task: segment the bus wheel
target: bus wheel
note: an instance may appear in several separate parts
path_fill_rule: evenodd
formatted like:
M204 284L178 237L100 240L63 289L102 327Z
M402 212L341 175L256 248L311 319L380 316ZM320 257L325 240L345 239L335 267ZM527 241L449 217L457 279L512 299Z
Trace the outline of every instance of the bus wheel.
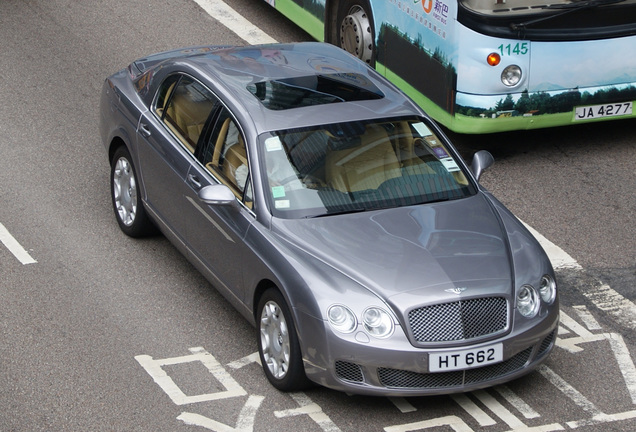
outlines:
M334 43L372 66L375 66L375 43L373 23L370 7L367 1L363 0L345 0L340 2L337 8L337 13L336 22L337 28L336 33L337 39Z

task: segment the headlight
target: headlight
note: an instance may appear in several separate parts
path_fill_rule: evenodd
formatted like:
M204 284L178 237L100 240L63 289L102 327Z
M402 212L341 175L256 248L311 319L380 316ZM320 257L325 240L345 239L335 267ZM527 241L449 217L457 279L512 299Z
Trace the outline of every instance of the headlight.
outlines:
M362 319L365 330L371 335L378 338L385 338L391 335L393 331L393 321L390 315L382 309L375 307L371 307L366 309L363 313Z
M539 308L539 300L537 292L532 286L528 285L523 285L520 289L517 295L517 308L522 315L526 317L530 318L534 317L537 313Z
M541 279L539 289L539 293L542 300L548 304L552 304L556 297L556 282L552 277L548 275L544 275Z
M512 87L516 85L520 82L522 76L522 72L519 66L515 65L510 65L505 68L502 72L501 76L501 80L503 84L509 87Z
M338 331L344 333L350 333L356 328L357 324L356 318L352 312L346 307L342 305L334 305L329 308L328 313L328 319L333 328Z

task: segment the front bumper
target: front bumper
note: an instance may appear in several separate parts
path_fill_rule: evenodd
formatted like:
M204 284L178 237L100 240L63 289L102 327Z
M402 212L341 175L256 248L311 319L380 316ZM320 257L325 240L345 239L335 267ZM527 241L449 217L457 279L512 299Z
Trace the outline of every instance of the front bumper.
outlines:
M394 336L390 340L368 342L358 334L353 334L346 338L332 332L328 324L309 316L303 316L303 334L321 335L302 342L306 373L309 378L323 386L353 394L388 396L415 396L466 392L503 383L529 373L546 359L554 347L557 337L558 311L555 311L529 330L522 333L513 331L502 337L479 344L456 347L462 349L486 347L495 343L503 343L503 362L466 370L432 373L428 370L428 353L448 350L452 348L436 349L415 348L403 335L402 329L398 327Z
M487 133L545 128L602 121L636 118L636 110L627 111L619 108L619 115L584 118L577 114L577 108L601 105L616 107L617 104L636 103L636 82L617 86L591 87L545 92L492 95L481 96L457 92L454 114L450 119L449 129L462 133ZM513 106L497 109L496 104L512 96Z

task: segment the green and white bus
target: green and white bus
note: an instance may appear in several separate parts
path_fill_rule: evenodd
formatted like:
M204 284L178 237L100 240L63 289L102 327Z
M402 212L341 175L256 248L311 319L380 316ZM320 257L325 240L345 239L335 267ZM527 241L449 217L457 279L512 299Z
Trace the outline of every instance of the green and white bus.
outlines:
M338 45L367 62L405 91L435 119L451 130L462 133L485 133L550 127L587 122L636 117L633 107L636 96L636 0L265 0L316 39Z

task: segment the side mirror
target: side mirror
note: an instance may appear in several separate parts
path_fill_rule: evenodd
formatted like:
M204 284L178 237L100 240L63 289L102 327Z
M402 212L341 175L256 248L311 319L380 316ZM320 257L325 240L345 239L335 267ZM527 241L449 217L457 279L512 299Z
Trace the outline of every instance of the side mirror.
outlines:
M214 185L209 185L204 187L198 192L198 196L200 200L206 204L213 205L233 205L237 203L236 197L232 191L226 186L221 184Z
M480 150L474 154L473 159L471 163L471 169L476 179L478 180L483 172L494 164L494 158L491 153L485 150Z

